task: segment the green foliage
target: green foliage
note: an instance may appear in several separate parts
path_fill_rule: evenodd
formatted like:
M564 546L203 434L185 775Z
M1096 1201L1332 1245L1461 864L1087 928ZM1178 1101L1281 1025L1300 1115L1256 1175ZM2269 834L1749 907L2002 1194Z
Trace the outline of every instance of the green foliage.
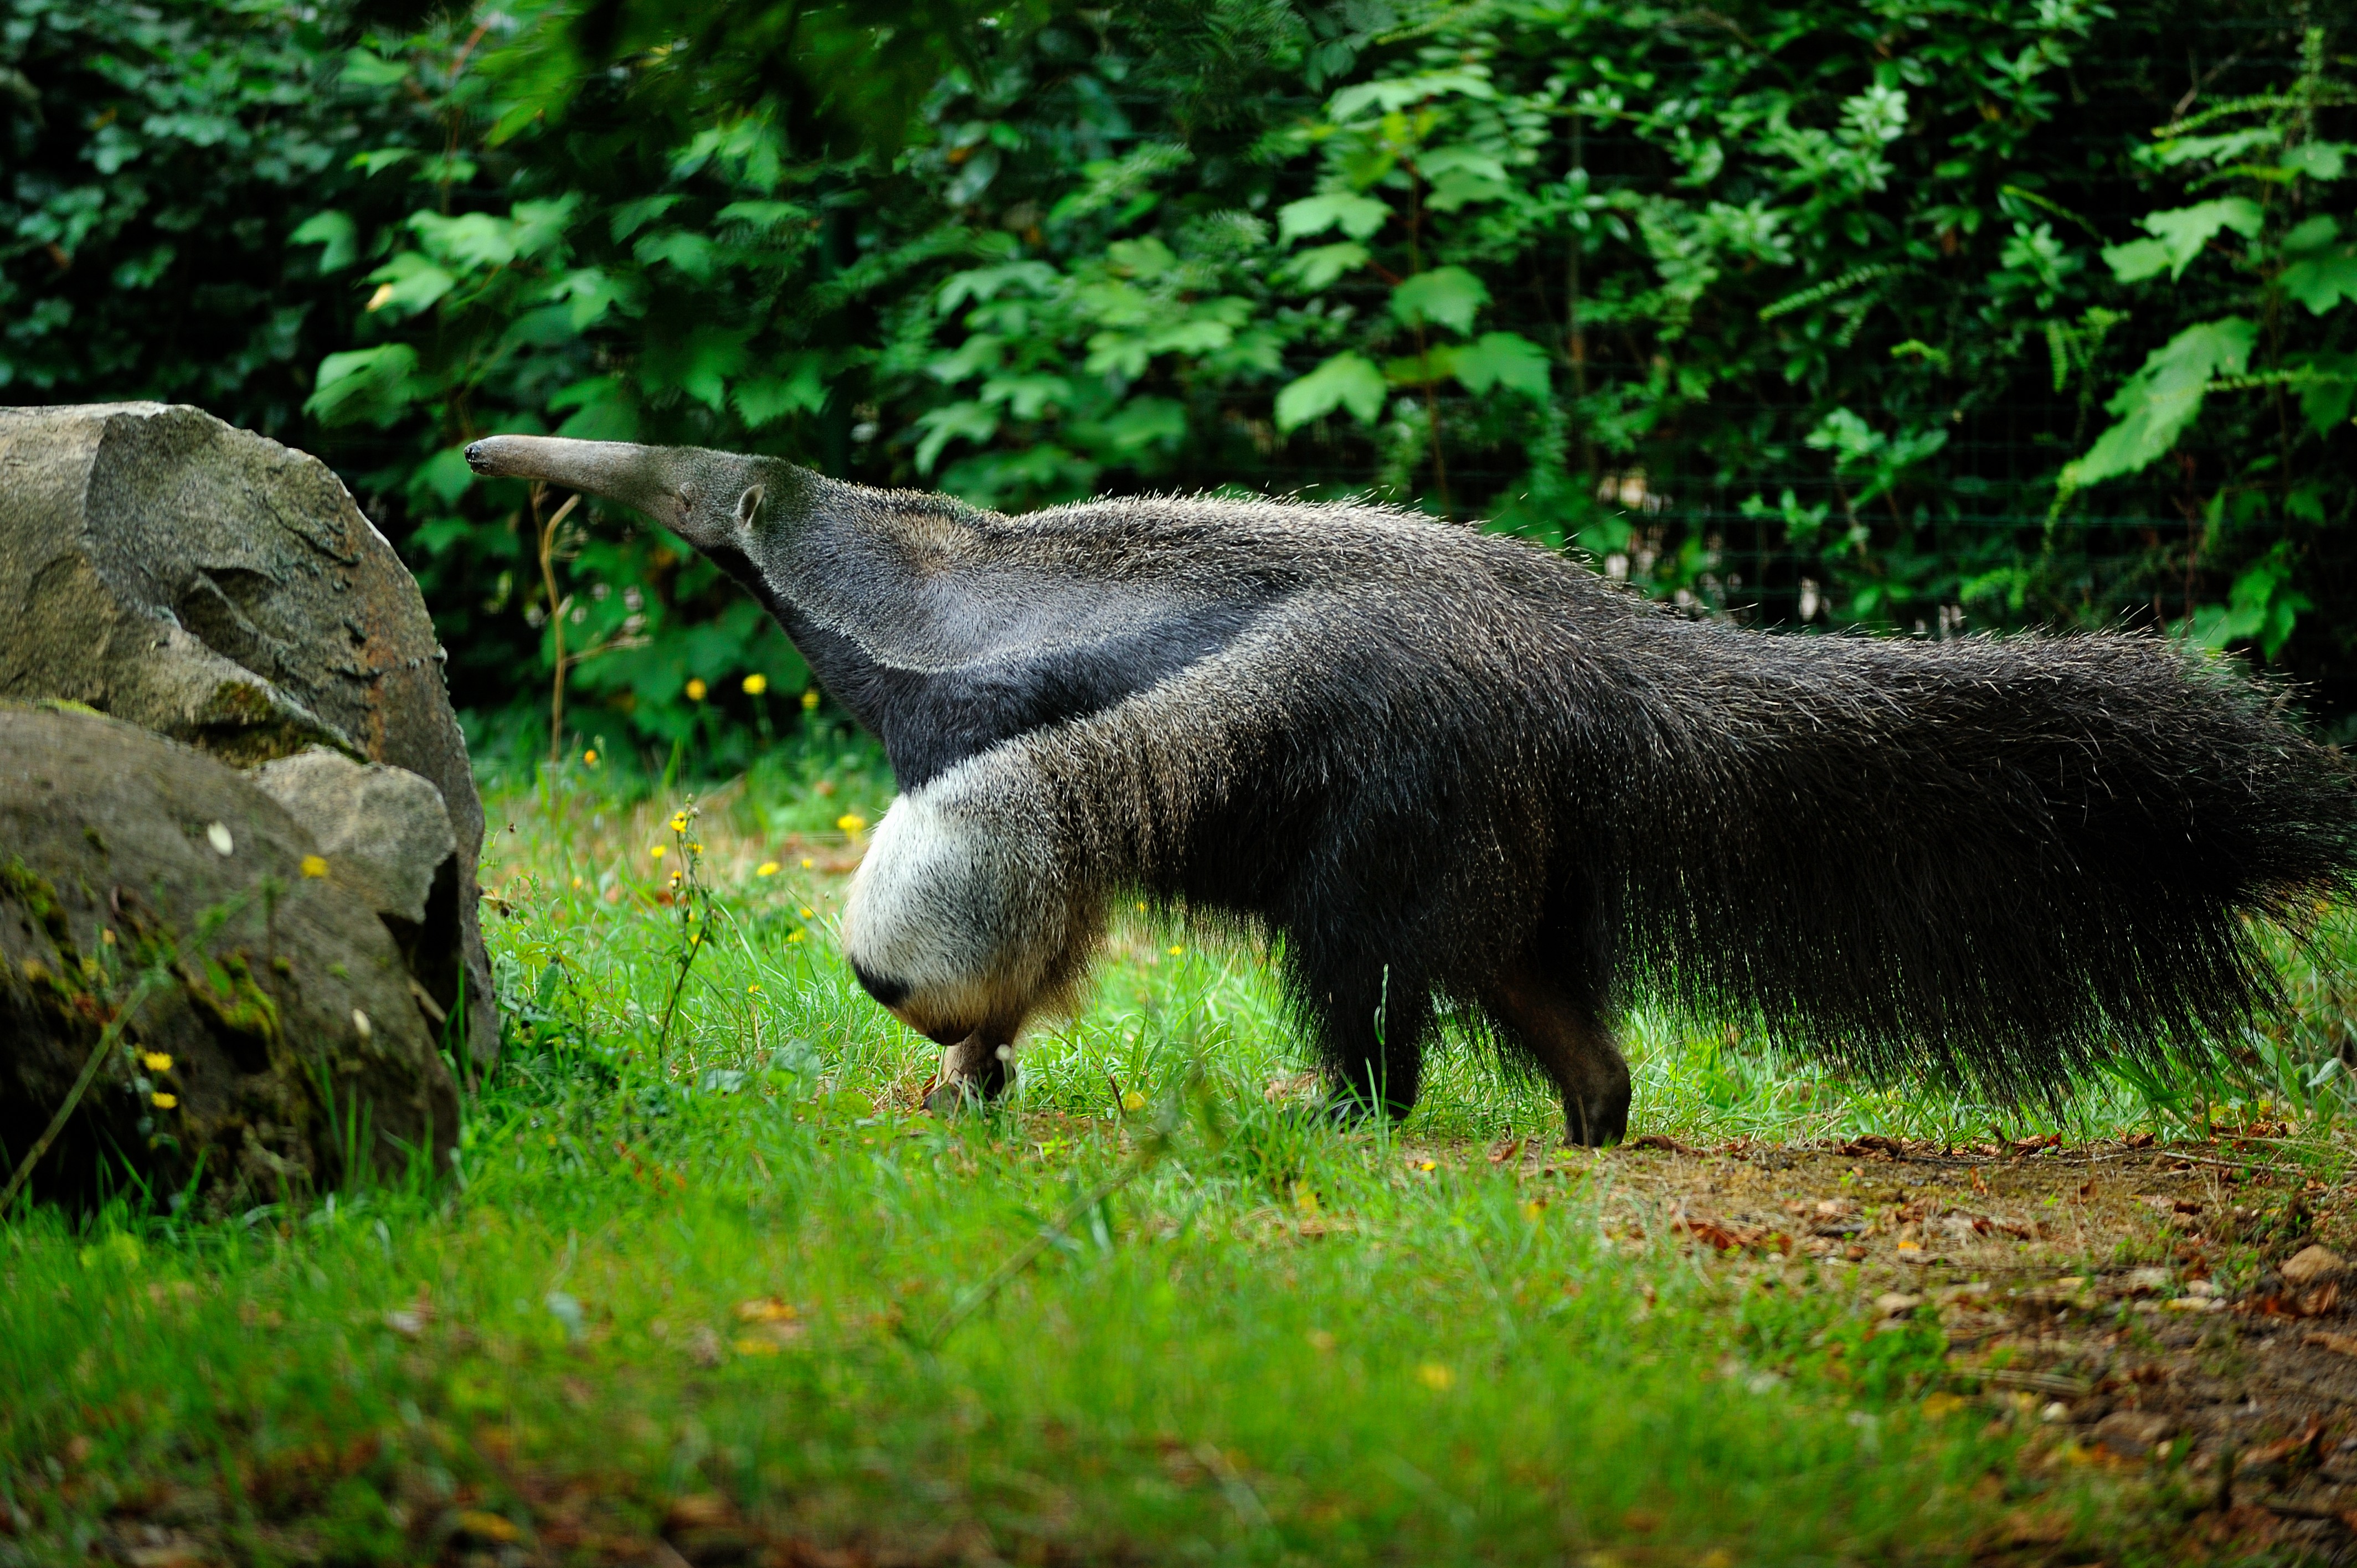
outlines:
M2213 648L2250 641L2273 660L2316 602L2298 586L2308 529L2346 519L2350 499L2334 455L2357 383L2357 356L2341 348L2357 314L2337 309L2357 294L2357 254L2341 242L2342 219L2320 209L2343 205L2330 185L2344 175L2349 145L2324 138L2319 112L2357 95L2329 72L2322 30L2304 34L2304 70L2287 93L2222 104L2179 124L2158 130L2143 161L2193 190L2235 183L2248 191L2145 214L2138 225L2157 237L2108 248L2102 254L2121 284L2148 283L2165 270L2173 286L2199 262L2223 275L2206 293L2210 300L2248 311L2189 324L2153 353L2104 406L2118 420L2061 473L2057 511L2082 488L2140 472L2181 446L2212 393L2263 393L2258 418L2231 418L2227 429L2241 439L2213 464L2202 511L2212 550L2230 540L2246 560L2222 604L2187 605L2181 627ZM2238 252L2219 242L2229 232L2245 242ZM2297 392L2300 417L2289 418L2287 402ZM2187 135L2195 124L2225 129Z
M347 166L353 153L387 134L386 105L338 81L337 50L347 15L336 5L297 9L265 0L225 0L153 6L73 0L0 0L0 394L13 403L149 395L200 403L285 439L303 435L296 411L319 353L340 345L349 326L328 258L348 261L351 239L317 229L320 251L288 246L322 196L360 181Z
M193 1L158 22L125 5L10 0L49 129L10 122L51 173L16 184L5 372L51 396L167 392L320 446L351 478L425 585L468 708L540 704L555 652L531 494L464 469L467 439L509 429L763 449L872 484L933 486L1006 509L1143 488L1373 495L1583 550L1611 575L1701 612L1948 635L1969 625L2166 623L2284 660L2340 709L2357 693L2357 618L2343 614L2357 229L2333 208L2350 94L2326 34L2308 43L2271 13L2044 0L1903 8L1751 4L1713 17L1547 0L1457 9L1417 0L1183 0L1098 12L909 0L881 7L546 0L457 15L397 38L329 6L298 27L277 9ZM567 521L549 573L565 627L577 735L734 766L772 719L744 677L791 701L805 674L767 619L676 542L591 510ZM186 247L147 267L167 185L141 185L152 218L99 227L62 280L39 237L124 206L105 84L70 75L88 28L135 41L143 126L201 93L249 138L227 177L170 182L204 232L254 236L232 308L206 311ZM286 349L231 387L220 353L173 367L143 325L166 316ZM242 50L238 73L173 72L172 60ZM65 323L116 347L77 364ZM124 273L113 292L76 294L100 265Z

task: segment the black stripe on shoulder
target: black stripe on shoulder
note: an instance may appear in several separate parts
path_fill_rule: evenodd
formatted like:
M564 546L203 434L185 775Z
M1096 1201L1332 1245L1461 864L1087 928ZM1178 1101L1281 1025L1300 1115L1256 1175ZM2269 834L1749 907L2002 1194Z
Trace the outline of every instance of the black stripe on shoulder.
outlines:
M1205 604L1167 607L1127 628L1042 647L1004 647L966 663L934 671L881 663L850 636L817 626L794 604L781 597L741 553L707 550L715 562L766 604L828 692L882 740L900 788L913 789L968 757L1032 730L1088 716L1152 687L1227 647L1275 596L1265 586Z
M943 671L912 671L871 664L877 726L902 789L914 789L966 758L1029 731L1089 716L1158 684L1230 645L1258 611L1251 603L1221 602L1135 628L1119 636L1033 651L1003 653Z

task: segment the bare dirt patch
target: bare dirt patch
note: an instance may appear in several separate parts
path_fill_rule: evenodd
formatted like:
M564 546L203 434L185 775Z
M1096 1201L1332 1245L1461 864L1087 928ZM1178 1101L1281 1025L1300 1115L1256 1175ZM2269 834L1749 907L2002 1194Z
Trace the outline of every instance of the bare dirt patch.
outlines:
M2185 1514L2188 1547L2273 1550L2299 1559L2341 1560L2357 1548L2357 1241L2349 1187L2287 1142L2259 1136L2155 1147L2149 1141L2071 1149L2046 1141L1951 1149L1882 1138L1811 1146L1734 1143L1705 1151L1657 1135L1601 1155L1520 1144L1426 1149L1410 1156L1505 1166L1530 1188L1591 1177L1606 1236L1632 1253L1668 1242L1692 1251L1743 1285L1849 1292L1882 1330L1937 1322L1946 1339L1946 1383L1925 1402L2030 1431L2040 1461L2146 1470ZM1988 1561L2036 1560L2038 1541L1990 1542Z

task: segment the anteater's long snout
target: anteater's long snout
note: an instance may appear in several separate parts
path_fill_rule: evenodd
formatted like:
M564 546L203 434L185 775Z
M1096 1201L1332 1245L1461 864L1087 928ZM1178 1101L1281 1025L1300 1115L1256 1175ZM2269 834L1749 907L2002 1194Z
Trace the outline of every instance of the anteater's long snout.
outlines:
M466 447L465 457L475 473L488 477L536 479L617 502L649 515L668 527L678 528L686 521L687 501L675 473L677 450L627 443L505 435L482 438Z
M621 499L620 489L661 484L661 449L630 443L506 435L485 437L468 446L464 456L473 471L486 477L534 478Z

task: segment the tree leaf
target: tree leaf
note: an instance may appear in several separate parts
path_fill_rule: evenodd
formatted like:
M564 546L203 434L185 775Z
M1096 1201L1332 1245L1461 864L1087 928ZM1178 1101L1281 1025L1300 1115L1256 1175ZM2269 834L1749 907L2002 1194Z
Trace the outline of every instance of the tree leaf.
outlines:
M2125 283L2137 282L2153 276L2169 268L2172 260L2169 247L2161 241L2147 239L2107 247L2100 252L2103 260L2110 266L2118 281Z
M515 224L509 220L480 212L450 217L431 211L413 214L408 226L418 235L425 250L437 262L464 270L490 269L508 264L517 254Z
M1489 301L1489 292L1478 277L1463 267L1447 266L1409 276L1394 288L1391 302L1394 315L1407 324L1430 323L1445 326L1458 332L1469 332L1478 310Z
M411 383L419 361L415 349L404 342L328 355L319 365L313 392L303 408L328 425L371 421L383 425L398 416L413 397Z
M2357 246L2342 246L2322 254L2312 254L2288 265L2278 277L2278 283L2291 297L2298 300L2313 314L2320 316L2334 308L2343 298L2357 298Z
M2300 358L2299 367L2312 373L2298 382L2302 415L2319 435L2329 435L2349 418L2353 396L2357 398L2357 353L2319 353Z
M1375 199L1350 192L1334 192L1293 201L1279 209L1279 238L1282 242L1324 231L1338 225L1352 239L1362 240L1372 236L1390 216L1388 205Z
M367 309L371 312L388 311L395 320L428 309L456 286L457 278L416 251L400 252L368 275L368 281L380 285L368 303Z
M798 410L817 413L823 407L828 391L821 373L819 354L802 350L784 357L777 370L770 374L745 379L736 388L733 404L748 427L757 429Z
M326 210L314 215L296 229L288 238L291 244L318 243L324 247L317 263L322 274L335 272L350 265L357 258L357 229L350 214L338 210Z
M916 448L915 458L919 472L929 473L949 441L962 437L980 443L989 441L997 432L1000 421L996 412L974 400L932 408L919 415L916 424L926 433Z
M2247 238L2255 239L2263 229L2263 217L2256 203L2245 198L2234 197L2203 202L2186 208L2147 213L2139 225L2167 246L2172 281L2178 279L2219 230L2230 228Z
M2242 317L2227 317L2190 327L2149 355L2142 367L2105 405L2119 422L2101 434L2089 452L2064 467L2061 481L2067 491L2141 469L2168 452L2198 413L2211 381L2216 376L2243 374L2256 338L2256 325Z
M1342 275L1365 264L1372 257L1365 246L1352 241L1309 248L1295 255L1281 268L1282 276L1309 291L1321 291L1332 285Z
M1361 423L1372 422L1380 413L1386 392L1385 381L1375 365L1358 353L1347 351L1330 357L1316 369L1280 390L1275 403L1275 422L1281 431L1291 431L1340 407L1347 407Z
M665 262L697 283L708 282L716 270L719 260L716 248L705 235L687 231L663 229L639 239L632 251L637 260L650 265Z
M2352 147L2347 144L2325 141L2309 141L2289 150L2281 156L2278 166L2287 173L2319 180L2336 180L2342 177Z
M1407 77L1356 84L1334 93L1328 105L1329 118L1338 124L1350 120L1371 107L1385 113L1439 96L1455 95L1494 100L1498 94L1489 80L1487 68L1440 70Z
M1460 348L1455 345L1433 345L1425 355L1392 358L1382 366L1385 382L1394 387L1422 387L1449 378L1456 373Z
M1550 392L1550 365L1544 350L1520 335L1507 330L1484 334L1471 344L1461 346L1456 352L1453 369L1457 379L1470 391L1480 394L1500 385L1542 401Z
M726 380L739 374L750 356L742 329L707 321L679 338L650 345L640 362L640 379L649 391L659 394L668 387L676 387L719 413L727 407Z

